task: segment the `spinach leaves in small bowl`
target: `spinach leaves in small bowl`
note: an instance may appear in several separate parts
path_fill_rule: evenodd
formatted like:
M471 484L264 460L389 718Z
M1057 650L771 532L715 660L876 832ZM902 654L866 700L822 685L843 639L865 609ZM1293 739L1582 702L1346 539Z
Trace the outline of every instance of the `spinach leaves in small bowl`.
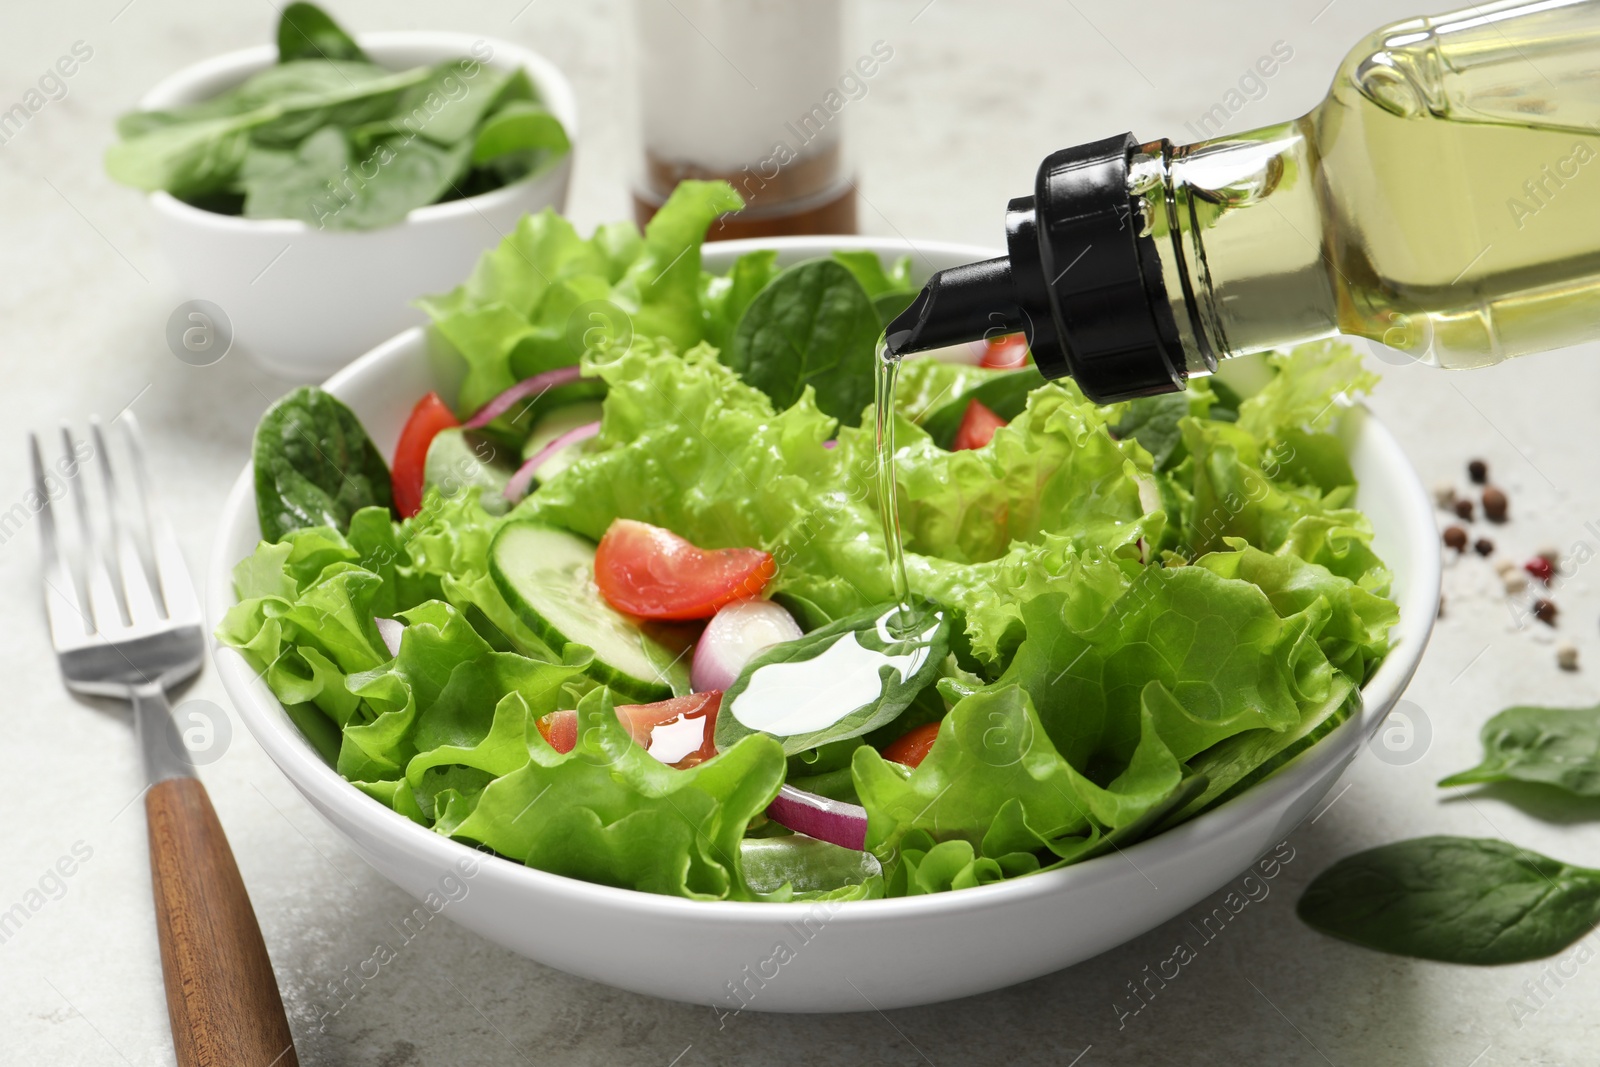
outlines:
M224 214L301 220L322 229L366 230L398 223L415 208L490 191L542 171L571 148L562 123L542 105L527 73L488 66L489 49L475 45L472 54L396 73L373 62L344 30L313 4L293 3L283 10L277 33L279 61L217 97L170 110L133 112L118 121L119 140L106 153L107 172L119 182L148 191L164 190L194 206Z

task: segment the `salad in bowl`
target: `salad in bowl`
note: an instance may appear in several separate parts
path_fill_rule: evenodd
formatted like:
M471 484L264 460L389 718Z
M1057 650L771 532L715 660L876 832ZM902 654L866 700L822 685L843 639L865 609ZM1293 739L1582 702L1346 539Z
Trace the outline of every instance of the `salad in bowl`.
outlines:
M773 903L921 896L1020 880L1129 847L1254 789L1358 711L1399 619L1340 425L1372 378L1347 346L1329 341L1257 358L1175 395L1099 407L1068 382L1045 382L1011 338L904 362L895 394L897 494L909 592L921 624L902 629L879 506L872 400L877 335L914 294L910 263L853 247L782 266L773 250L746 251L721 273L702 270L701 241L718 216L741 205L727 185L687 182L642 232L620 223L584 237L553 211L527 217L456 291L422 301L452 372L415 402L392 454L382 452L350 408L319 388L294 391L263 416L254 444L253 486L262 542L232 570L236 598L216 632L249 663L320 757L369 800L441 836L557 876L694 901Z

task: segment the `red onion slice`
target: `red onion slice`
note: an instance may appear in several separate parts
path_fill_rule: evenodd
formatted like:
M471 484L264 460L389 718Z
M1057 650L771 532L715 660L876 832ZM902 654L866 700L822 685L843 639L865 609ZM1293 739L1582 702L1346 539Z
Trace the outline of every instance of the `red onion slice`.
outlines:
M833 800L785 785L766 810L767 817L791 830L824 841L859 851L863 851L867 828L867 814L861 806Z
M582 375L580 366L574 365L548 371L523 380L495 397L474 413L472 417L463 424L463 429L476 429L486 425L505 412L522 399L540 394L550 389L576 381Z
M525 496L537 469L561 449L596 436L600 432L601 422L586 423L557 437L523 464L510 479L503 491L504 498L514 503Z
M374 621L381 637L392 656L398 656L400 650L401 638L404 628L404 624L397 620L389 618L375 617Z

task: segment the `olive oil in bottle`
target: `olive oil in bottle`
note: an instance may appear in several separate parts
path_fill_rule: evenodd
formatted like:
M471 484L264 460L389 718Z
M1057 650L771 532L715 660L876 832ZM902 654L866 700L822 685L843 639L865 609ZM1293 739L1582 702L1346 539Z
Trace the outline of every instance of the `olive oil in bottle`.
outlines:
M1345 58L1324 101L1300 119L1185 146L1120 137L1057 152L1041 166L1034 196L1012 201L1008 215L1009 257L941 272L887 334L898 354L976 337L998 327L1028 330L1036 361L1047 376L1072 375L1095 400L1113 400L1181 388L1189 374L1213 371L1220 359L1339 334L1366 337L1443 368L1475 367L1600 336L1600 5L1589 0L1503 0L1447 15L1403 21L1374 33Z

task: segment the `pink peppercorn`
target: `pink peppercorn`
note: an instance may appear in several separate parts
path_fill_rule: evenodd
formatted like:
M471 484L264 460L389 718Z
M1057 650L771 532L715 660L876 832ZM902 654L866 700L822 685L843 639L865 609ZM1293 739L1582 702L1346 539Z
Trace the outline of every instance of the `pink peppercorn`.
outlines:
M1533 577L1547 584L1549 583L1554 573L1554 569L1549 561L1541 557L1535 557L1524 564L1524 569Z

